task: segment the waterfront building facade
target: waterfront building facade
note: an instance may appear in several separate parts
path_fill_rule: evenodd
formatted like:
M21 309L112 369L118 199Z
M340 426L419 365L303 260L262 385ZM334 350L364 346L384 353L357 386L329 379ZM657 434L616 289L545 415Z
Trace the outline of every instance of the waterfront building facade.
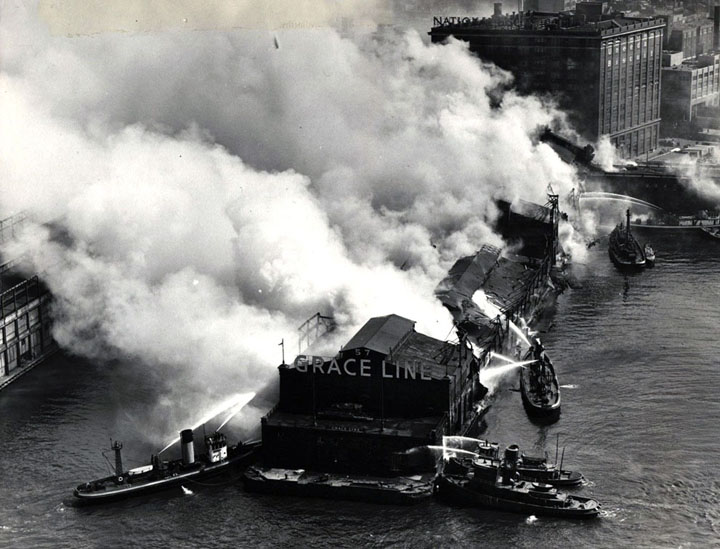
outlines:
M48 289L37 276L27 277L24 273L29 272L25 260L21 257L0 262L0 390L40 362L56 350L57 346L51 334L51 295ZM10 242L21 232L26 220L25 215L21 213L0 221L0 245Z
M331 358L300 355L292 363L279 366L280 382L279 403L262 420L263 462L268 466L354 473L388 473L393 465L394 454L418 446L441 444L443 435L472 433L480 416L477 404L487 391L479 382L479 363L467 342L453 344L416 332L413 321L396 315L371 318L350 340L336 356Z
M660 116L661 71L664 22L656 19L631 18L607 14L604 2L577 3L575 12L498 15L480 20L465 21L460 18L450 21L436 17L430 35L433 42L442 42L451 36L469 43L470 50L482 58L512 72L519 91L526 93L547 93L557 100L560 107L568 112L571 122L586 140L594 141L606 134L624 157L631 157L646 154L658 147Z
M692 136L695 132L695 121L701 111L720 106L720 54L712 53L694 58L672 66L662 67L662 87L664 91L661 104L662 118L661 132L663 136L673 137Z

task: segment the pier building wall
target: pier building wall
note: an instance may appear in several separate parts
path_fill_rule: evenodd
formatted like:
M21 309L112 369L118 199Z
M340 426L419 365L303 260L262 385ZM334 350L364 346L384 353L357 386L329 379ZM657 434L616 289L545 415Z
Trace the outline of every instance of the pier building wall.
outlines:
M415 332L413 321L394 315L371 318L337 355L331 358L299 355L293 363L280 365L280 397L278 405L262 419L263 454L265 463L272 466L333 471L387 473L394 453L414 447L441 443L443 435L465 433L477 422L477 404L487 392L479 380L479 364L467 342L449 343Z
M4 291L0 295L0 309L2 313L0 320L0 382L16 373L20 369L43 357L46 353L56 348L51 333L51 325L50 308L51 296L36 275Z

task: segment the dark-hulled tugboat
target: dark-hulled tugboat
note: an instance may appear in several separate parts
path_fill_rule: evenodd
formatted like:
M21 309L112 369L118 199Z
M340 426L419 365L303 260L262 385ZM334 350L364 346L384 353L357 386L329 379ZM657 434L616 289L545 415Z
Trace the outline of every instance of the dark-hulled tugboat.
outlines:
M520 370L520 390L524 407L529 415L537 419L549 422L555 421L559 418L561 410L561 398L558 379L553 366L539 339L535 338L531 347L526 354L525 360L533 360L533 362Z
M453 457L443 462L442 468L436 479L435 489L438 497L457 504L487 507L505 511L556 517L585 519L597 517L601 506L596 500L564 493L545 483L518 480L519 449L516 445L507 447L503 461L480 457L474 460L464 460Z
M217 432L205 437L206 452L196 457L192 429L187 429L180 432L182 458L169 461L161 461L158 455L152 455L150 464L124 471L121 454L122 444L116 441L110 447L115 453L115 474L79 485L74 491L74 496L82 502L97 503L117 500L138 495L143 495L176 487L196 481L202 481L228 473L248 464L254 458L260 443L254 442L228 447L225 435Z
M560 468L555 464L549 464L546 457L533 457L522 453L517 463L517 472L520 480L549 484L556 487L575 487L581 485L584 478L580 472L562 469L562 462ZM482 441L478 445L477 452L480 458L486 458L485 462L476 460L475 464L497 467L495 463L499 463L499 444Z
M614 228L609 237L609 254L612 260L619 269L640 269L646 267L646 257L643 249L630 231L630 210L626 210L626 224L620 223Z

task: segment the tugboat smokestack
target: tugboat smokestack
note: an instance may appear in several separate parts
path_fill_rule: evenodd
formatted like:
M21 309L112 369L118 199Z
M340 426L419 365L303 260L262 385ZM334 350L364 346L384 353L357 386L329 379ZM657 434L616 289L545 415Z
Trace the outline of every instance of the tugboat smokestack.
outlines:
M190 465L195 462L194 449L193 431L190 429L186 429L180 432L181 439L181 443L182 459L183 465Z

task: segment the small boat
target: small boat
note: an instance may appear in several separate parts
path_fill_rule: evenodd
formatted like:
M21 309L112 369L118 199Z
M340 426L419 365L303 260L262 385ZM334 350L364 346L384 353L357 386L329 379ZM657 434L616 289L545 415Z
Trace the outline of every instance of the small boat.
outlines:
M524 360L533 360L535 361L520 370L520 390L524 407L529 416L547 421L555 421L559 418L561 410L561 397L559 389L559 383L552 363L546 353L539 339L535 338L533 344L527 352Z
M119 500L133 496L144 495L173 488L180 489L183 485L197 481L202 481L234 471L241 466L248 465L255 456L260 446L259 441L228 447L225 435L217 432L205 437L206 452L196 457L192 429L187 429L180 432L182 458L168 461L161 461L158 455L151 456L151 464L127 470L123 469L121 452L122 444L116 441L110 446L115 453L115 474L78 485L73 492L75 498L85 503L98 503ZM188 490L183 486L183 492Z
M520 480L545 483L557 487L575 487L583 483L584 477L580 472L562 469L562 462L560 468L555 464L549 464L546 457L533 457L522 453L517 464L517 471ZM474 461L491 467L495 466L492 460L499 461L499 443L480 441L477 448L477 454L486 461Z
M612 260L618 268L625 269L639 269L646 266L646 257L643 249L630 231L630 210L626 210L626 224L620 223L613 230L609 236L609 254Z
M646 266L650 267L654 265L656 257L655 252L652 246L647 242L644 246L644 253L646 260Z
M489 467L487 458L468 460L452 457L445 461L436 479L434 490L438 497L456 504L486 507L506 511L535 515L585 519L597 517L601 506L595 499L566 494L546 483L519 480L517 470L519 451L517 445L507 447L503 461L493 460Z
M701 229L705 235L706 235L714 239L716 239L720 240L720 227L701 227Z

